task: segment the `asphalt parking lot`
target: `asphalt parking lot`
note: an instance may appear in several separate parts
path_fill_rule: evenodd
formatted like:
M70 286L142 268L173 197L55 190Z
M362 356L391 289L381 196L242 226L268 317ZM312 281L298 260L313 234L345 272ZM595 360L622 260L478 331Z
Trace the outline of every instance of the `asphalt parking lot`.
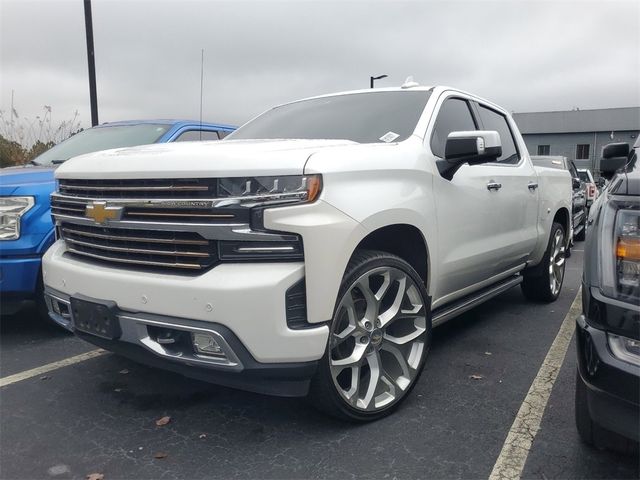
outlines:
M394 415L373 424L359 425L340 423L318 413L303 400L275 398L218 387L139 365L109 353L4 386L0 389L0 475L3 479L50 478L82 478L91 473L103 473L105 479L128 478L489 478L513 421L578 291L583 254L578 249L568 261L564 289L558 301L549 305L527 304L518 287L435 330L433 348L426 369L412 395ZM591 449L580 443L573 422L575 347L572 341L556 381L522 473L522 478L639 478L639 459ZM1 320L0 374L2 378L96 349L39 322L30 308ZM172 419L164 426L156 426L156 420L167 415Z

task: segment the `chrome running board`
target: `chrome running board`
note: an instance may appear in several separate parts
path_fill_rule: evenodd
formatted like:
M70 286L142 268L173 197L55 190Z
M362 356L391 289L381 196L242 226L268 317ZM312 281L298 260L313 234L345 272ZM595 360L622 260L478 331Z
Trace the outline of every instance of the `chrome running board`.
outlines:
M437 309L433 312L432 319L432 326L436 327L457 316L496 296L504 292L521 283L523 279L521 275L517 275L492 285L450 304Z

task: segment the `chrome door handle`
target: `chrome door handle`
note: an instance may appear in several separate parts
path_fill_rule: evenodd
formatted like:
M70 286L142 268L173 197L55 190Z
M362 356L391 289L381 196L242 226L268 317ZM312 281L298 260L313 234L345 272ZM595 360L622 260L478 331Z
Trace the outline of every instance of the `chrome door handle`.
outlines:
M539 183L531 182L528 185L528 189L533 191L537 189L539 185L537 184Z
M499 190L502 186L502 183L490 182L487 185L487 189L490 190L495 190L495 191Z

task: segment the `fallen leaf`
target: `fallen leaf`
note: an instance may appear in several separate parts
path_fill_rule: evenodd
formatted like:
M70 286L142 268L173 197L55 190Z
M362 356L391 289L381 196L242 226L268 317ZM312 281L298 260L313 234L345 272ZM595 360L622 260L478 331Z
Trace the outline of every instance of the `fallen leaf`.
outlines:
M55 477L70 473L70 470L68 466L64 464L61 464L50 467L48 470L48 474Z
M157 426L163 426L167 424L171 421L171 417L169 416L165 416L159 419L155 422Z
M129 372L129 370L128 369L124 369L118 372L121 374L128 374Z
M154 458L159 459L163 459L169 456L168 455L168 454L164 452L156 452L158 453L154 454Z
M492 353L488 351L485 351L484 354L489 356L493 354Z
M479 380L485 378L481 375L477 374L473 374L469 376L469 378L475 380Z
M91 473L86 476L86 480L103 480L104 478L104 474L100 473Z
M199 435L199 438L202 439L207 438L207 435L204 433L203 433Z

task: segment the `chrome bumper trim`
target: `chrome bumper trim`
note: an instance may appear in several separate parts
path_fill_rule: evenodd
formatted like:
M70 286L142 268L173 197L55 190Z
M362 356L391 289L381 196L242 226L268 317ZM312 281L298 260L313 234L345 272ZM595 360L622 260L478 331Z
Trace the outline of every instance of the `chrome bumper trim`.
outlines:
M120 312L117 315L123 335L116 341L129 343L141 346L160 357L189 365L208 367L241 372L244 368L242 363L222 334L213 327L209 328L193 325L193 321L178 319L161 319L149 314ZM194 351L171 351L170 345L160 343L151 337L148 327L166 328L190 333L206 333L212 336L221 348L224 355L219 357L199 354ZM57 323L68 330L74 331L72 318L73 313L70 307L70 297L47 287L45 291L45 299L49 312L50 317ZM53 302L58 302L64 305L67 309L65 313L56 313Z

